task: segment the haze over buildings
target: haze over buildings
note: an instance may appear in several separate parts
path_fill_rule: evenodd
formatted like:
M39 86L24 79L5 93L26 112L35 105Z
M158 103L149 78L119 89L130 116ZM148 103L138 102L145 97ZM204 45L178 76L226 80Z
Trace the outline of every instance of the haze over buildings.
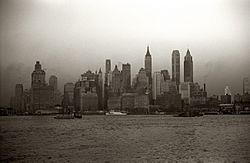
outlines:
M62 93L64 84L68 82L76 82L81 74L89 70L99 70L100 65L104 71L106 57L112 59L112 72L116 63L120 71L119 63L131 63L132 79L144 64L142 59L145 54L145 46L150 44L150 52L152 56L152 76L155 71L166 69L172 72L171 65L171 54L174 49L178 49L180 53L180 63L182 63L188 47L190 49L194 64L193 70L194 80L200 83L207 82L208 94L223 94L225 86L229 86L232 94L242 92L242 78L250 75L250 49L249 45L250 39L250 6L248 0L213 0L201 1L197 0L157 1L132 0L122 1L103 1L87 0L83 1L49 0L1 0L0 5L0 36L1 104L9 104L10 95L14 94L15 83L23 83L23 88L29 88L34 64L37 60L41 61L47 77L54 75L58 78L58 88ZM141 69L138 75L139 79L143 82L145 70ZM180 64L180 81L184 79L183 64ZM40 81L49 81L48 77ZM112 81L112 75L108 77Z

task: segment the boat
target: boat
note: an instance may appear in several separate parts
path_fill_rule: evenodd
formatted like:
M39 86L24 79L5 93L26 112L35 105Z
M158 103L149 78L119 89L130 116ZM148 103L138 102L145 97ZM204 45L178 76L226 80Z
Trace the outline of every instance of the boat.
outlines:
M185 111L187 112L184 112L174 115L174 117L198 117L203 116L203 113L199 112L196 112L192 111L194 112L189 111Z
M212 112L212 111L208 112L204 112L205 115L219 115L220 113L216 111Z
M74 115L70 114L61 114L63 115L58 115L53 118L57 119L74 119Z
M125 112L123 112L111 110L112 111L106 112L105 116L106 115L113 115L124 116L128 114Z
M82 118L82 114L80 113L75 112L74 114L74 118L78 118L81 119Z
M246 111L240 111L239 114L246 114L244 115L250 114L250 111L248 110Z
M84 110L83 115L105 115L105 112L102 110L98 110L96 111L85 111Z

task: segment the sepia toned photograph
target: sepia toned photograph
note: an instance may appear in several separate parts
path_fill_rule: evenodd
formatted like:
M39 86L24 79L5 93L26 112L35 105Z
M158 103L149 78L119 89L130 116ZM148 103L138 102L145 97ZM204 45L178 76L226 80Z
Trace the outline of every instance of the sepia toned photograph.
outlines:
M250 0L0 0L0 163L16 162L29 163L50 162L61 163L65 162L80 163L197 163L250 163Z

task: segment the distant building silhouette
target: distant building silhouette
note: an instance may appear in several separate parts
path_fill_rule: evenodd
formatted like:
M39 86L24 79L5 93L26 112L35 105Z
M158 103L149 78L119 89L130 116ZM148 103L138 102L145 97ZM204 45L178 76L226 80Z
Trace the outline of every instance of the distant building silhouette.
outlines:
M117 65L115 65L115 67L112 73L112 91L113 95L120 95L121 91L121 73L118 69Z
M191 57L190 52L188 48L185 58L184 56L184 82L193 82L193 66L192 55Z
M170 80L170 76L168 70L161 70L161 74L163 75L164 80Z
M179 50L173 50L172 55L172 81L175 81L177 86L177 88L179 91L178 87L180 83L180 55Z
M243 95L246 94L250 94L250 85L249 80L246 76L243 80Z
M94 111L98 110L99 103L98 94L101 93L99 89L98 91L98 72L94 73L89 70L88 71L81 75L81 79L75 83L74 94L74 103L75 111L81 112L90 111Z
M122 86L123 92L128 92L131 87L131 66L128 62L127 64L122 64L122 69L121 73L122 77Z
M14 97L11 98L11 102L10 104L11 108L13 108L15 112L15 113L19 114L25 111L24 100L23 89L23 85L21 84L16 84L15 89L15 93Z
M37 87L44 86L45 84L45 71L43 70L42 69L41 65L39 61L37 61L35 65L35 69L32 73L32 76L31 74L32 80L31 87Z
M49 85L53 87L55 91L56 90L58 89L57 86L58 85L57 81L57 77L53 75L51 77L50 75L49 81Z
M111 60L110 59L106 59L105 72L108 73L111 71Z
M152 58L149 50L149 46L147 46L147 51L145 57L145 61L144 65L146 73L146 74L149 80L149 84L153 83L152 82Z
M139 72L136 77L135 81L134 86L135 91L139 94L145 94L149 89L149 79L144 68L141 68L139 71Z
M65 108L72 109L73 111L74 101L74 87L75 87L74 83L66 83L64 86L64 90L63 103L63 107Z
M228 85L227 87L226 85L225 90L225 94L223 95L231 95L231 92Z
M37 61L35 65L35 69L32 73L31 95L31 101L34 114L35 113L41 113L43 109L44 110L48 110L53 109L55 104L54 97L54 86L51 86L46 83L45 78L45 74L46 74L44 70L42 70L42 67L39 61Z
M152 96L153 100L156 100L157 96L159 96L161 93L161 80L162 76L161 72L154 72L153 74L152 89Z

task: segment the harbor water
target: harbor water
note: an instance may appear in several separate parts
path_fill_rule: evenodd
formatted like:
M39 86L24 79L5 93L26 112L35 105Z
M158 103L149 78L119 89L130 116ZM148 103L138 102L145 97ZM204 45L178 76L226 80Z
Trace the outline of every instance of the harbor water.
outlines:
M98 116L85 116L81 119L54 119L53 116L12 116L0 117L0 122L1 162L111 162L211 162L250 162L250 115L208 115L200 117L175 117L167 115L139 115L117 116L109 116L102 115Z

